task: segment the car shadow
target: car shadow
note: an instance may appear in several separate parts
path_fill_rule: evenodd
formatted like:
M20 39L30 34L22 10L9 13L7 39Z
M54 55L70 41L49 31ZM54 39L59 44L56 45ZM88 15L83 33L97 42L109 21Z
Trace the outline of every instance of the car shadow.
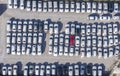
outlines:
M7 4L0 4L0 15L1 15L5 12L7 8Z

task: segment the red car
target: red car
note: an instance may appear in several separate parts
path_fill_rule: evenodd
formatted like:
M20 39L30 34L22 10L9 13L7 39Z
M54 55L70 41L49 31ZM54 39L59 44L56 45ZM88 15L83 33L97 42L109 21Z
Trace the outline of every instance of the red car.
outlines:
M74 35L70 35L70 46L74 46L75 42L75 36Z

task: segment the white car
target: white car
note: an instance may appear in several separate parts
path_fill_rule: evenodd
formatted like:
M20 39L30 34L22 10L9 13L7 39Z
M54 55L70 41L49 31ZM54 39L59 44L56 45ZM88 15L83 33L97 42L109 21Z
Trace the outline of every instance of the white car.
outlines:
M69 54L69 56L73 56L74 54L74 47L70 47Z
M53 12L58 12L58 2L57 1L53 1Z
M103 43L102 45L102 41L103 41L101 36L98 36L98 40L97 38L98 44L97 42L98 47L102 47Z
M108 50L109 49L105 48L103 50L103 57L105 60L108 56Z
M119 10L119 4L118 3L114 3L114 12L116 12L116 14Z
M92 38L92 46L97 46L97 37L93 35Z
M12 21L11 23L11 20L8 20L7 23L7 31L11 31L12 30L11 25Z
M103 5L104 9L103 7L103 13L108 13L108 3L104 2Z
M49 40L49 45L53 45L53 40L54 42L53 38L54 39L53 35L50 35Z
M46 76L50 76L51 74L51 69L50 65L47 65L46 68Z
M117 56L120 52L120 48L118 44L116 47L115 45L115 50L114 55Z
M86 27L86 35L90 35L91 33L91 27L92 26L88 25Z
M7 44L10 44L11 42L11 37L7 36L7 41L6 39ZM13 38L14 38L16 37L12 37L12 44L13 42Z
M42 1L38 1L38 6L37 4L38 8L38 10L37 8L38 12L42 12Z
M29 65L29 75L32 76L34 73L34 66L33 65Z
M42 53L42 45L38 44L40 45L37 45L37 55L41 55Z
M45 65L42 64L40 68L40 76L44 76L45 74Z
M64 50L62 45L59 45L59 54L60 56L63 55Z
M113 36L111 35L108 36L109 42L109 46L113 46L114 42L113 41Z
M47 5L47 1L44 1L42 7L43 5L43 12L47 12L48 6Z
M45 74L45 65L42 64L40 68L40 76L44 76Z
M91 11L91 7L92 9L91 4L91 2L86 2L87 8L87 13L90 13Z
M48 1L48 12L52 12L53 10L52 1Z
M96 10L97 6L96 8L97 4L96 2L92 2L92 13L96 13L96 11L97 9Z
M63 1L59 1L59 12L63 12L64 10L64 2Z
M97 56L97 48L96 47L92 47L92 54L93 56Z
M12 27L12 31L15 32L17 31L17 21L13 21Z
M120 16L116 15L114 15L113 18L115 20L120 20Z
M50 44L49 47L48 54L52 54L53 52L53 48Z
M107 21L111 20L112 17L109 15L102 15L100 18L100 20L109 20Z
M9 54L11 53L11 49L10 46L7 46L6 49L6 53Z
M92 56L91 53L92 55L92 51L90 47L87 47L86 50L86 57L88 57L88 58Z
M20 55L21 53L21 45L17 45L17 55Z
M109 47L109 57L112 57L114 54L114 49L111 47Z
M13 8L13 0L8 0L8 8L11 8L9 9Z
M68 56L68 50L69 52L68 47L69 46L65 46L64 49L64 56Z
M9 66L8 69L8 76L11 76L13 71L11 70L13 70L11 66Z
M23 10L25 6L24 3L25 5L24 1L25 0L20 0L20 6L18 7L22 10Z
M109 37L105 36L103 38L103 47L107 47L108 45L108 38Z
M38 33L38 43L41 44L42 44L43 40L43 33Z
M83 35L83 37L86 33L84 32L86 32L85 27L85 25L81 25L81 35Z
M28 44L26 50L26 55L29 55L31 52L31 46L32 45Z
M81 58L85 57L86 53L85 47L84 49L82 46L81 51Z
M75 36L75 46L78 47L80 46L80 37L79 36Z
M13 6L15 9L18 8L18 0L14 0L14 6Z
M68 46L69 46L69 35L65 35L65 45Z
M103 25L102 30L102 35L105 36L106 36L108 31L107 30L107 25Z
M49 28L49 24L47 20L45 21L44 22L44 32L48 32Z
M22 21L18 21L18 25L17 26L18 32L21 32L22 30Z
M86 40L85 36L82 36L81 39L81 47L85 47L86 41Z
M75 24L71 24L71 35L74 35L75 33Z
M82 2L81 5L81 12L84 13L86 12L86 6L85 2Z
M27 43L30 44L32 43L32 33L28 33L28 38L27 36L28 40L27 38Z
M92 40L91 36L87 36L87 45L88 47L93 45L91 45Z
M78 56L80 52L80 51L79 47L75 47L75 56Z
M31 1L28 0L27 2L26 9L27 11L31 11Z
M55 70L57 69L56 65L52 64L51 67L51 75L54 76L55 76L57 71Z
M89 15L87 19L92 20L98 20L100 18L96 15Z
M67 24L65 26L65 34L70 34L70 26L71 25Z
M74 71L73 73L74 70L72 65L69 65L68 70L68 74L69 76L73 76L74 74L73 75Z
M22 48L21 52L22 50L22 55L25 55L26 53L26 45L22 45L21 50Z
M118 45L119 44L119 40L118 35L114 35L114 45Z
M36 55L37 49L37 45L32 45L32 52L31 53L32 55Z
M64 44L64 34L60 34L59 37L59 44L62 45Z
M18 75L18 67L15 63L15 65L13 65L13 75L16 76Z
M101 58L103 55L102 48L100 47L99 46L97 52L98 50L98 58Z
M58 46L54 46L53 51L53 56L58 56Z
M81 9L80 6L81 8L80 2L76 2L76 13L80 13Z
M118 32L118 25L119 24L115 23L113 25L113 34L117 34Z
M29 22L28 28L28 32L32 32L33 30L33 21L31 19Z
M14 45L11 45L11 54L14 55L16 54L16 45L12 44Z
M54 34L54 45L58 45L58 39L59 37L57 33L55 36Z
M59 32L59 26L56 22L54 25L54 34L58 34Z
M27 65L25 65L24 68L23 74L24 76L28 76L29 75L28 72L29 69Z
M102 76L103 74L103 67L99 65L98 68L98 76Z
M72 0L70 3L70 12L74 12L75 10L75 4Z
M33 33L33 44L37 44L37 34L35 33Z
M38 76L40 75L40 66L39 65L35 65L35 75Z
M97 28L96 24L93 24L92 27L92 35L96 35L97 30L95 29Z
M74 74L75 76L79 76L79 66L80 65L76 64L74 66Z
M23 24L23 29L22 27L24 33L25 32L27 31L27 21L24 21Z
M69 12L69 2L67 1L65 1L65 12Z
M93 65L92 70L92 76L97 76L97 66L95 65Z
M54 33L54 26L51 22L51 24L49 24L49 33L52 34Z
M2 66L2 74L3 76L7 75L8 70L6 66L4 66L6 65Z
M108 34L111 35L113 34L113 28L112 24L108 24Z
M100 1L98 4L98 8L97 12L100 13L102 13L102 3Z

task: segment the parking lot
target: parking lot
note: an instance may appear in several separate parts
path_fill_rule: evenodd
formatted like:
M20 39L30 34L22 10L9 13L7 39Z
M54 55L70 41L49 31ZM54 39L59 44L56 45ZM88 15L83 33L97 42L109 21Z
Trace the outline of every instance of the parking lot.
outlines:
M51 20L56 22L59 21L62 23L63 29L62 28L61 32L65 30L65 26L63 26L69 22L76 22L74 21L85 23L95 23L95 22L99 23L103 23L118 22L112 19L108 21L108 20L103 21L105 22L98 20L95 21L87 20L87 18L89 14L85 13L84 14L78 13L79 14L75 13L50 13L46 12L48 13L38 12L28 12L25 10L21 11L23 10L15 9L17 10L13 9L6 9L6 10L0 17L0 27L1 25L0 30L0 63L10 63L10 64L18 62L22 62L23 66L24 65L29 62L42 63L46 62L51 63L58 62L64 64L68 62L73 63L79 62L88 63L103 63L105 66L107 71L107 69L109 69L112 64L116 61L116 57L115 57L104 59L103 58L99 59L96 57L85 58L81 58L80 56L67 57L63 56L59 56L55 57L48 54L48 49L49 43L48 43L49 38L49 34L47 34L45 39L46 43L45 54L44 52L41 56L25 55L19 55L21 56L15 55L10 55L6 54L6 34L7 32L6 27L7 23L6 25L7 20L8 20L12 17L18 18L21 19L38 19L42 20L51 19ZM1 3L5 3L7 1L5 0L3 1L1 0L0 4ZM114 14L115 13L111 14L114 15ZM109 65L108 63L109 61Z

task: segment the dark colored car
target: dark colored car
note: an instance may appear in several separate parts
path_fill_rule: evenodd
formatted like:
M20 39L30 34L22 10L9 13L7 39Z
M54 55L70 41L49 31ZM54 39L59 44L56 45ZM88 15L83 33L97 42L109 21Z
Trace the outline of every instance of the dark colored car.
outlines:
M92 67L89 63L86 67L86 75L88 76L92 76Z
M111 14L114 10L114 3L113 2L109 2L108 5L108 10Z

